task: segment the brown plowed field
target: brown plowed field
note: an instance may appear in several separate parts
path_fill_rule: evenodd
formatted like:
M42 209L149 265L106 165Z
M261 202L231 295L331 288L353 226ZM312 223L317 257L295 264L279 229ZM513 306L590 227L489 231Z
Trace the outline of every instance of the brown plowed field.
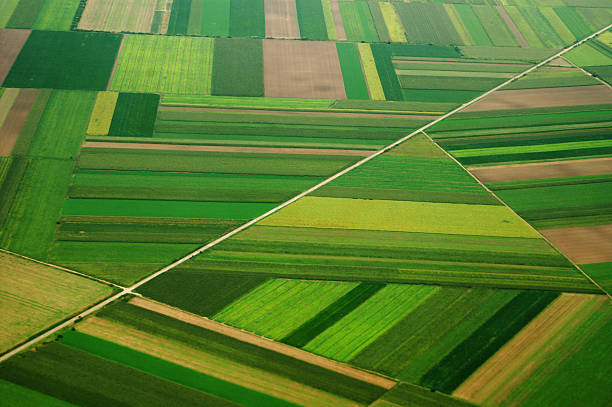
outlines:
M195 315L161 304L148 300L140 298L132 298L129 303L179 320L187 323L205 328L239 340L245 342L286 355L299 360L331 370L356 379L388 389L394 386L396 382L377 375L372 374L326 358L262 337Z
M469 112L495 110L535 108L544 107L569 106L599 104L605 104L612 103L612 90L604 85L551 88L510 90L504 90L495 92L488 96L484 99L468 107L464 111Z
M562 252L577 264L588 264L612 261L612 225L600 225L596 226L591 226L543 230L539 231L548 239Z
M96 142L84 142L83 147L96 148L140 149L157 150L190 151L213 152L228 152L251 153L274 154L295 154L318 155L368 156L372 154L374 150L327 149L305 148L283 148L261 147L242 147L220 146L198 145L189 145L134 143Z
M346 96L342 74L335 43L331 42L297 41L263 40L264 60L264 81L266 97L315 98L322 99L346 99Z
M0 156L6 156L10 155L13 149L14 145L25 122L38 93L38 91L33 89L22 89L19 93L10 111L5 120L3 125L0 129Z
M4 30L0 30L0 85L3 83L13 64L28 38L32 30L2 29Z
M540 179L569 177L608 174L612 174L612 158L598 158L594 159L574 160L556 162L534 163L500 166L478 167L469 168L469 171L484 183Z
M297 18L297 14L295 0L265 0L265 31L266 37L279 38L300 38L300 33Z

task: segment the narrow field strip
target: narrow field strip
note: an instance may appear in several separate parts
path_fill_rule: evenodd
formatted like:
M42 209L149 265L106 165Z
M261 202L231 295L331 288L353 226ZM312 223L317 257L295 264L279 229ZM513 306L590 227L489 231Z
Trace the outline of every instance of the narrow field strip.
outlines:
M244 147L215 146L209 145L191 145L169 144L139 143L105 142L100 142L88 141L83 144L84 148L98 148L131 149L162 150L185 151L212 152L231 152L250 153L273 154L290 154L323 155L362 156L369 156L374 150L325 149L293 148Z
M221 323L180 310L171 307L151 300L139 298L134 298L129 301L130 304L155 312L174 318L178 320L210 330L239 340L248 343L283 354L302 361L325 368L350 377L388 389L394 387L396 382L387 378L354 368L345 364L327 359L288 345L282 344L269 339L258 336L249 332L228 326Z
M137 289L155 278L180 265L209 249L250 227L260 221L277 212L301 198L326 185L345 174L394 148L414 136L426 130L471 105L481 100L499 89L556 59L578 46L611 28L612 24L609 25L555 54L477 97L465 103L414 131L402 138L390 144L373 154L348 167L307 190L237 228L176 261L109 298L89 308L78 315L33 338L0 357L0 363L46 338L58 332L85 317L92 314L125 295L132 294ZM585 273L579 269L594 284L605 292L602 288ZM612 298L609 292L608 297Z

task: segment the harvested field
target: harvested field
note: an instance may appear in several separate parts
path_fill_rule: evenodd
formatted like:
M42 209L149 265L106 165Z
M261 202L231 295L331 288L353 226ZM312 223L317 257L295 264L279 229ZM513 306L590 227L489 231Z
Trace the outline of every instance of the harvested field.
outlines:
M599 225L597 226L591 226L543 230L539 231L548 239L563 253L576 263L581 264L608 262L612 261L612 225Z
M131 149L162 150L185 151L201 151L224 152L258 153L265 154L297 154L320 155L365 156L371 155L375 150L355 150L339 149L279 148L253 147L206 146L202 145L181 145L161 144L139 143L91 142L85 142L83 147L102 148Z
M0 322L0 352L4 352L44 328L56 323L90 304L112 293L111 288L90 280L16 256L0 251L0 284L2 288L0 295L0 307L3 311L3 316Z
M571 160L554 162L534 163L469 168L469 171L484 183L542 179L555 178L573 177L604 174L612 174L612 158L593 158L595 159Z
M263 40L264 62L264 84L266 97L290 97L330 99L346 99L346 95L343 80L341 68L335 44L331 42L316 42L304 41L300 42Z
M297 14L295 0L264 0L265 12L265 25L266 37L279 38L300 38L299 25L298 27Z
M388 389L394 386L396 382L377 375L353 368L345 364L330 360L296 348L261 337L255 335L229 326L164 305L149 300L137 298L133 298L130 302L130 304L167 316L189 324L201 327L205 329L220 333L243 342L249 343L265 349L271 350L298 360L306 362L368 383Z
M4 30L0 30L0 55L3 55L0 59L0 85L3 83L7 75L29 36L32 30L2 29Z
M166 0L161 1L161 7L158 9L157 5L160 1L142 0L88 0L85 9L79 22L78 29L86 30L120 32L150 33L156 11L165 9Z
M27 118L31 108L35 101L38 94L38 90L28 89L22 89L19 93L14 103L3 124L0 128L0 156L6 156L10 155Z
M546 107L573 106L580 105L601 104L612 103L612 90L608 87L604 85L597 85L593 86L585 86L537 89L507 90L498 91L490 95L486 98L466 108L463 112L471 112L495 110L516 109L524 109Z

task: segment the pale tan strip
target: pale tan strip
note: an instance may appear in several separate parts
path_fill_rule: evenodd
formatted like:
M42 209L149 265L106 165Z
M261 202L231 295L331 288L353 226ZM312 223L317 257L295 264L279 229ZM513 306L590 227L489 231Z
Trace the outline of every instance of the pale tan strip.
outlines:
M561 345L565 338L564 334L571 333L572 329L591 315L598 307L607 302L607 298L602 296L575 294L562 294L514 337L499 350L461 385L453 392L454 396L463 398L479 404L496 405L522 383L529 378L530 372L537 369L539 365L546 362L545 358L537 358L542 356L542 352L553 352ZM581 311L590 305L590 309L581 315Z
M551 162L519 164L468 168L469 171L485 183L496 182L527 180L570 177L606 174L612 174L612 157L600 158Z
M174 318L184 322L217 332L230 337L303 361L368 383L388 389L392 388L396 383L395 381L364 371L357 369L345 364L331 360L325 358L278 342L210 320L206 318L199 316L142 298L131 298L130 304Z
M204 351L177 341L173 341L114 321L94 316L77 325L78 331L106 340L191 369L253 390L302 405L322 407L358 407L358 403L305 385L275 374L227 359L212 353Z
M252 147L213 146L199 145L156 144L150 143L131 143L109 142L96 142L88 141L83 144L83 148L105 148L128 149L162 150L181 151L218 152L262 153L260 154L293 154L316 155L362 156L363 157L370 155L373 151L369 150L326 149L290 148Z

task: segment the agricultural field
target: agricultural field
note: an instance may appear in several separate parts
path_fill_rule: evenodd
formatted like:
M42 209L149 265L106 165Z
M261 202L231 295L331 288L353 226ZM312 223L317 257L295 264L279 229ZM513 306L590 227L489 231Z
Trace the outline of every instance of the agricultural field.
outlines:
M612 274L612 0L0 0L0 273L3 319L0 340L0 405L75 407L127 406L378 407L609 406L611 400Z
M0 255L0 279L3 288L0 297L0 302L4 315L0 324L2 328L2 334L0 338L0 352L4 352L40 331L53 325L88 306L105 298L113 292L112 288L94 281L2 251ZM23 321L23 315L28 315L27 321Z
M549 72L571 69L576 78L577 68L551 66L521 79L511 86L512 90L504 90L495 93L457 115L455 121L443 123L432 131L432 135L473 173L524 219L530 222L553 244L574 262L594 271L594 278L606 289L610 290L610 226L611 184L609 179L612 169L608 145L610 141L609 125L612 90L595 79L581 71L584 78L592 83L580 86L556 87L556 80L550 81ZM517 106L518 92L531 92L540 99L526 98L522 106ZM575 54L566 57L570 61L592 45L587 43L575 49ZM572 96L571 102L559 98L564 93ZM460 131L450 130L460 123Z
M258 110L252 99L211 97L207 98L169 97L160 98L145 94L98 92L70 186L67 191L55 237L48 255L51 261L82 272L123 284L129 284L163 267L165 262L177 259L314 185L423 123L431 116L403 114L384 118L374 113L345 113L340 109L331 109L332 101L300 102L303 112L274 110L274 105L283 106L282 99L263 99L259 102L264 111ZM241 101L251 105L244 108L226 109L223 103L231 103L235 108Z

